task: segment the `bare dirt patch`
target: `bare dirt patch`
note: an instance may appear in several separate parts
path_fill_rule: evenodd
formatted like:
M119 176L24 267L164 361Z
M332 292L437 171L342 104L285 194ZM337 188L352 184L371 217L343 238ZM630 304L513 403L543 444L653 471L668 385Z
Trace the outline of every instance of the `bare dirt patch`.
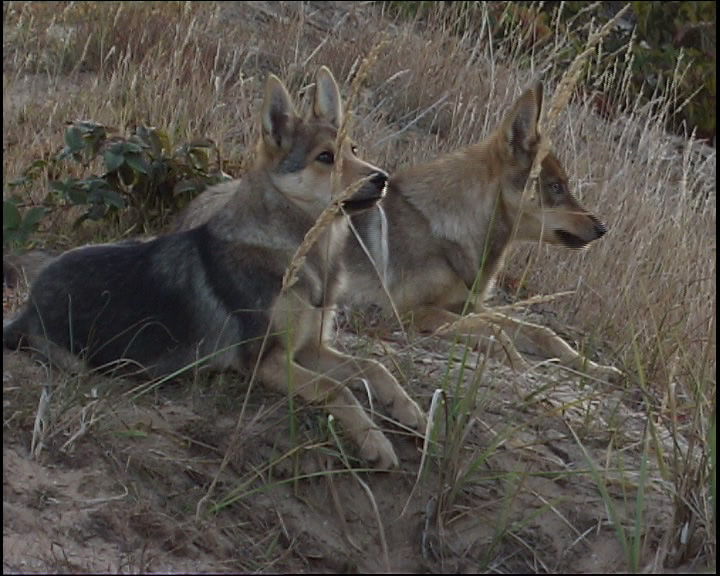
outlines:
M444 455L442 442L433 449L419 482L420 443L388 425L402 464L398 473L349 472L328 434L326 415L320 410L301 408L294 418L297 452L292 452L288 401L259 387L252 391L239 442L230 447L246 386L238 375L198 382L169 384L138 399L129 400L134 384L81 376L75 385L64 375L50 375L26 356L4 352L4 560L6 571L162 572L199 571L403 572L552 571L619 571L625 558L588 463L615 469L619 462L606 462L619 419L626 434L633 426L641 432L643 415L628 408L620 390L604 422L601 410L590 410L602 385L603 404L610 405L607 383L591 384L546 367L521 377L490 360L485 370L478 400L465 430L461 456L456 462ZM426 407L445 370L450 351L446 342L420 341L408 347L398 332L381 341L369 341L345 330L340 337L346 348L396 359L411 392ZM634 513L634 489L620 473L607 471L616 478L606 486L623 522L629 522ZM29 455L35 421L26 407L36 405L43 392L53 395L38 436L45 439L38 457ZM648 495L648 525L660 528L667 523L668 502L660 491ZM231 455L208 504L221 507L195 521L196 506L207 492L228 449ZM453 368L460 395L483 361L472 351L464 359L467 369ZM58 407L73 385L84 399L63 411ZM651 530L644 546L649 559L661 530ZM636 456L626 455L623 464L634 469ZM92 420L86 432L77 433Z

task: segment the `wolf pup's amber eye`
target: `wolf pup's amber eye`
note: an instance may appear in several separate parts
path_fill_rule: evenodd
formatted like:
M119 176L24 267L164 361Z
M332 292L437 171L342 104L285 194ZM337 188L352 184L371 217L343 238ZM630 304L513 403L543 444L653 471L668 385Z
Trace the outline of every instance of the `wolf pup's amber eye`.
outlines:
M316 160L323 163L329 164L333 164L334 162L334 154L331 152L327 151L323 151L317 156Z

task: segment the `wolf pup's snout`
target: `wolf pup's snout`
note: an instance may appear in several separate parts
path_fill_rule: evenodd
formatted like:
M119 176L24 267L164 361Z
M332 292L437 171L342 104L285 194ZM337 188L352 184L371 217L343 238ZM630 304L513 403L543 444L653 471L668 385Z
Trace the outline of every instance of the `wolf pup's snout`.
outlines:
M353 213L371 208L380 200L383 198L386 192L386 187L389 177L387 173L378 169L372 174L370 179L351 197L343 202L343 207L348 213Z

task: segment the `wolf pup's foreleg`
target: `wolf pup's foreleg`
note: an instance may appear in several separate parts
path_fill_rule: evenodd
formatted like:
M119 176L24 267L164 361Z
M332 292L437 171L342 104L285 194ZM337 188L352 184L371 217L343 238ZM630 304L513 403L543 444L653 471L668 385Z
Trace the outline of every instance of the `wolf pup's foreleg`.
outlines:
M405 426L423 433L426 426L426 417L423 411L387 369L381 364L375 361L346 355L327 346L321 346L315 349L306 350L298 355L298 361L317 372L325 374L329 377L342 382L355 378L365 377L380 401L389 411L392 417Z
M472 315L462 316L445 309L434 307L419 307L414 312L413 320L416 326L421 332L434 333L447 340L452 340L458 335L465 335L478 339L489 340L494 339L495 343L489 346L493 357L506 362L515 370L520 372L527 371L530 367L526 360L520 355L512 341L502 329Z
M452 327L452 332L445 326L439 330L442 335L448 336L458 333L470 333L477 334L488 332L496 337L515 370L526 370L529 366L519 353L518 348L524 352L558 360L562 365L585 373L591 376L612 381L619 381L622 377L623 373L615 367L597 364L585 357L575 350L564 340L549 328L522 320L491 310L485 310L476 314L470 314L461 318Z
M520 349L532 353L540 354L549 358L557 358L561 364L595 377L616 381L622 378L623 373L615 367L598 364L585 357L574 349L551 329L537 324L514 318L498 312L492 312L491 322L505 330L512 331L513 340L517 342Z
M359 447L361 456L377 468L386 469L396 468L400 463L390 442L370 418L349 389L343 384L331 378L314 372L302 366L294 360L288 366L286 349L277 348L261 359L258 375L265 385L284 393L289 393L288 382L291 378L293 385L292 392L307 402L321 405L341 423L345 431Z

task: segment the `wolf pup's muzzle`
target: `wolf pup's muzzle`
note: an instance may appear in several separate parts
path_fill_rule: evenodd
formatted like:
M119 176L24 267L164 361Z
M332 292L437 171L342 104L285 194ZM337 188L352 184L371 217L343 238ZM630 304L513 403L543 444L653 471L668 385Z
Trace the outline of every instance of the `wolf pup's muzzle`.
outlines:
M382 171L377 171L372 176L355 194L343 202L343 209L349 213L354 213L372 208L376 203L384 197L387 189L388 174Z
M589 215L590 220L592 221L593 227L592 233L595 237L591 238L583 238L563 230L556 230L555 232L557 236L566 247L573 249L578 249L583 248L591 242L600 238L607 233L607 227L598 218L593 215Z

